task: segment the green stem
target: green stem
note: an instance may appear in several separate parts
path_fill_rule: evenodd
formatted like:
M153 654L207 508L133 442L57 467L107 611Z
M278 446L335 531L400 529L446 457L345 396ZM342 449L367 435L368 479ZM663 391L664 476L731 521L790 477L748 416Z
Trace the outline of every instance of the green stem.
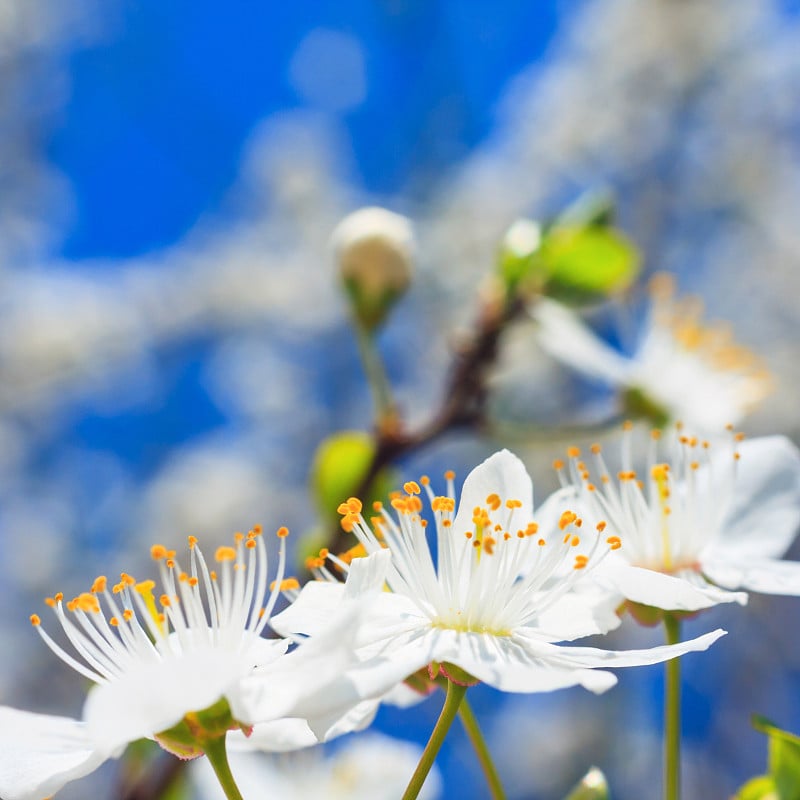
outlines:
M230 769L226 752L225 735L203 741L203 749L225 793L227 800L244 800L236 784Z
M401 800L415 800L419 793L459 709L468 687L449 681L444 705L417 767Z
M369 386L373 395L377 424L379 430L394 420L396 410L394 404L390 385L379 353L376 347L373 334L356 320L354 324L360 354Z
M458 711L462 723L475 751L486 778L493 800L505 800L505 793L498 774L475 716L465 696Z
M666 662L664 713L664 800L680 800L680 746L681 724L681 693L680 658L676 657ZM667 644L675 644L680 641L680 620L668 613L664 617L664 622Z

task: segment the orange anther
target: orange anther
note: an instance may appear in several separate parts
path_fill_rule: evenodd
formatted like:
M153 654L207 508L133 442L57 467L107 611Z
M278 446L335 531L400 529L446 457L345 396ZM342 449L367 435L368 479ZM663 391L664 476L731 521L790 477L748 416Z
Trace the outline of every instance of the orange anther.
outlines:
M281 526L276 532L276 536L279 538L286 538L289 534L289 529L285 526Z
M167 557L167 548L160 544L156 544L151 547L151 557L155 560L159 560L163 559Z
M38 626L41 624L41 620L39 616L35 614L31 614L30 617L30 621L33 626Z

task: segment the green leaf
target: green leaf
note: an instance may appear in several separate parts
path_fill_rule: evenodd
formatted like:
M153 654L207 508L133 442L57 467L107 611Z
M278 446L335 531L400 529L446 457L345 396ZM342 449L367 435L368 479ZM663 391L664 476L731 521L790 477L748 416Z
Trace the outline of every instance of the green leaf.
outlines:
M732 800L781 800L772 777L767 775L763 775L749 780L739 791Z
M753 726L764 733L769 737L768 757L768 767L769 773L774 781L775 787L779 800L800 800L800 737L777 727L764 717L754 716L752 721Z
M564 800L607 800L610 796L607 782L602 772L597 767L592 767L576 786L572 790Z
M638 276L641 262L640 254L634 244L617 229L598 226L557 225L549 231L545 237L538 256L546 279L545 294L566 303L577 304L606 297L620 292L628 288Z
M310 476L312 492L320 515L326 519L335 518L338 505L355 493L363 480L374 456L375 446L373 439L368 433L361 431L341 431L330 436L321 442L314 457Z
M314 457L310 475L310 485L319 514L325 523L339 520L337 508L344 501L358 493L374 457L375 445L373 438L364 431L347 430L335 433L321 442ZM393 472L387 467L379 472L368 496L360 498L367 509L372 500L385 498L389 493L393 480Z

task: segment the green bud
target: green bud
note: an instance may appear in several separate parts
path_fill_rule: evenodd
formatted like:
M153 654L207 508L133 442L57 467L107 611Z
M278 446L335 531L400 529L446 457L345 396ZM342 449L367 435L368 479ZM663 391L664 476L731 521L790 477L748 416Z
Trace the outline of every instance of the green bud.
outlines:
M514 292L520 285L529 281L536 274L537 256L542 243L542 229L538 222L527 219L518 219L509 228L501 241L498 257L498 266L499 272L509 294Z
M592 767L564 800L608 800L609 796L609 791L607 782L602 772L597 767Z
M367 331L374 331L385 319L391 309L407 290L412 279L414 255L414 238L410 219L379 207L366 207L358 210L345 217L334 230L331 239L342 282L347 294L355 320Z

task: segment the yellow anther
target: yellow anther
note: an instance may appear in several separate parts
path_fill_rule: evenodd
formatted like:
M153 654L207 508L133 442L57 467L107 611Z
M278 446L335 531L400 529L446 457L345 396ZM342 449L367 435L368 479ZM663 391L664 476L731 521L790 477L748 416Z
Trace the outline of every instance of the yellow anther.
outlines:
M351 513L358 514L362 511L363 506L361 501L355 497L350 497L347 501L348 507Z
M59 592L54 595L54 599L57 603L63 601L63 592Z
M656 441L660 440L662 434L661 430L657 429L653 429L649 432L652 440Z
M99 602L96 596L88 592L83 592L75 599L77 600L76 607L85 612L92 613L100 613L100 607Z
M553 469L557 471L561 471L564 467L564 463L561 459L557 459L553 461L552 465Z
M172 558L167 558L165 562L166 567L170 569L171 569L175 568L175 564L176 564L175 560Z
M510 509L521 508L522 506L522 501L515 499L510 499L506 501L506 507Z
M337 508L337 513L341 515L346 515L350 513L349 507L346 502L341 502Z
M699 462L695 461L691 462L690 467L693 471L699 469Z
M468 540L473 538L473 533L470 531L466 531L468 532L465 532L465 536Z
M107 582L107 578L104 576L98 576L93 583L91 589L92 593L104 592L106 590Z
M449 527L452 525L452 521L448 519L446 519L442 521L442 526L445 527Z
M575 562L573 567L575 570L579 570L585 568L589 560L587 556L582 554L580 554L575 557Z
M210 572L210 578L212 581L216 581L217 579L217 575L216 571L212 570Z
M569 531L567 531L564 536L563 539L563 543L567 543L570 541L571 535Z
M734 460L738 461L741 457L741 455L739 452L735 452L733 455Z
M249 549L254 549L257 545L255 539L248 539L245 544L246 548Z
M628 431L632 430L633 426L633 422L629 420L627 420L623 422L622 427L623 431Z
M568 457L572 458L576 458L580 457L581 453L580 449L576 446L571 446L567 448L567 453Z
M329 554L329 552L328 548L321 548L319 552L319 557L323 559L323 560L328 558Z
M263 532L263 527L261 524L257 524L252 527L252 532L257 536L261 535Z
M594 443L596 444L592 444L590 449L592 453L596 455L601 453L602 448L600 444L598 443Z
M725 425L725 429L728 431L732 432L734 429L734 427L732 423L729 423Z
M511 534L507 532L504 532L503 535L503 539L504 541L508 541L511 537Z
M608 523L604 520L602 520L597 523L596 528L597 531L602 533L606 528Z
M296 578L291 577L283 580L278 585L279 590L283 592L292 590L296 590L300 588L300 584ZM272 581L270 585L270 591L273 591L276 585L276 581Z
M523 530L518 530L517 533L517 537L520 539L524 539L526 534L525 533Z
M425 475L421 475L419 483L423 486L427 486L430 484L430 480L429 476Z
M577 528L581 527L583 523L583 519L579 517L575 520L574 524Z
M580 538L577 536L573 536L570 542L571 546L575 547L576 546L580 544Z
M493 510L499 509L501 502L499 495L495 493L492 493L487 496L485 501L488 506Z
M132 620L134 615L132 610L130 609L125 609L123 612L123 619L127 622L128 622Z
M444 478L449 481L455 479L455 472L452 470L446 470L444 474Z
M192 535L188 536L188 542L190 549L192 549L197 545L198 541L197 537L196 537Z
M372 503L372 507L375 512L379 512L382 511L383 507L383 503L380 501L375 501Z
M420 487L417 482L413 481L409 481L403 484L403 488L406 493L410 495L416 495L420 493Z
M127 573L120 573L120 579L122 583L128 586L132 586L136 584L136 581L134 577Z
M538 546L545 546L546 542L545 539L541 538L537 541Z
M109 623L112 627L116 627L119 625L119 621L117 617L113 616L109 619Z
M535 522L529 522L525 530L525 535L530 536L534 535L538 532L539 528L538 524Z
M610 550L616 550L621 548L622 544L620 537L616 536L609 536L606 541L610 546Z
M482 549L489 555L494 555L494 548L497 542L493 537L488 536L483 539L482 545Z
M593 492L597 490L594 484L590 483L589 482L586 486L587 491Z
M51 608L54 608L56 605L56 601L54 598L48 597L44 599L45 604Z
M577 518L577 514L569 510L565 510L562 514L559 521L559 527L562 531L574 522Z
M160 544L156 544L151 547L151 557L155 560L160 560L166 558L168 552L166 547Z
M472 543L474 548L479 549L481 546L481 541L477 539Z
M188 582L191 587L194 587L198 585L198 578L193 576L189 578Z
M41 620L39 616L35 614L31 614L30 616L30 620L31 624L35 627L40 625L41 624Z
M163 607L170 607L171 605L171 600L169 596L165 594L162 594L159 599L160 602Z
M354 515L349 513L341 519L340 524L342 529L346 532L351 532L357 523L359 518Z
M215 560L220 563L228 561L234 561L236 558L236 549L230 546L219 546L215 553Z

